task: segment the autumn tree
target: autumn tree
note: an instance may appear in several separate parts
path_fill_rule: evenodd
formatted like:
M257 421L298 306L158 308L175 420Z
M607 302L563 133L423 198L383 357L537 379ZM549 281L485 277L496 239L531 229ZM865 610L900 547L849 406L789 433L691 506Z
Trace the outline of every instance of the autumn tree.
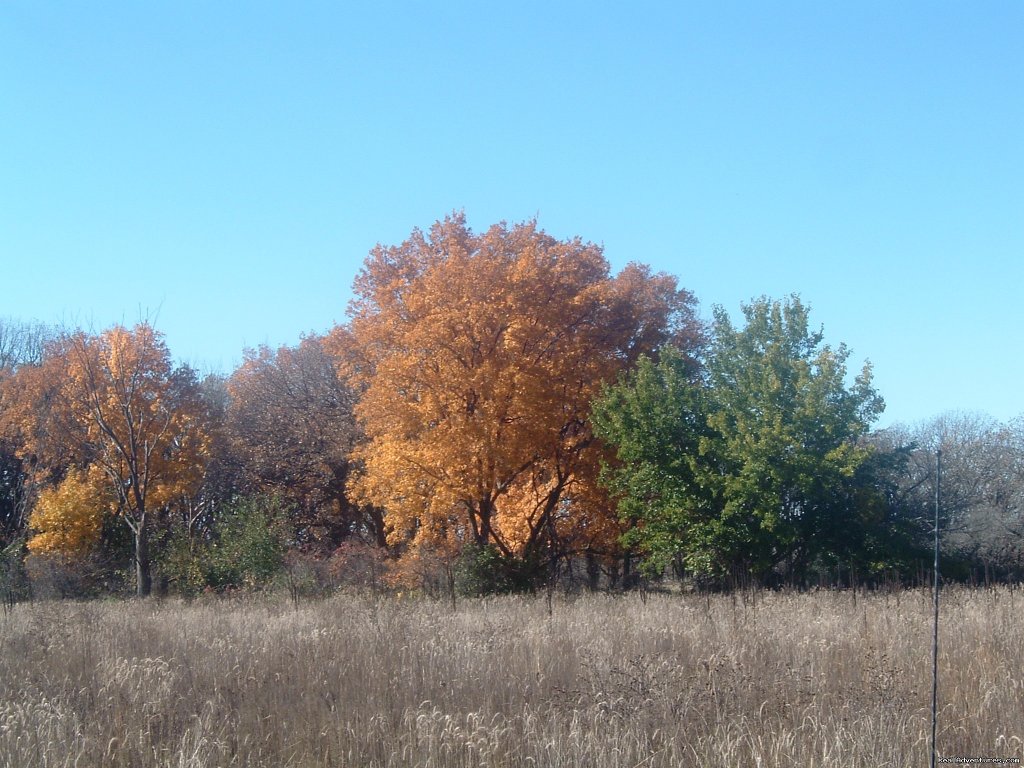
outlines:
M138 595L148 595L152 585L148 536L156 514L189 492L201 478L207 452L206 437L195 377L190 368L173 368L163 337L145 322L131 329L117 326L95 336L82 331L66 334L48 345L41 366L21 369L15 377L17 395L12 404L20 435L19 453L51 477L56 485L52 492L41 496L31 519L38 535L28 543L36 552L81 548L81 538L97 531L87 506L117 515L132 530Z
M291 501L299 513L299 534L310 543L333 549L352 536L384 545L382 513L369 505L355 503L350 492L353 463L350 456L358 437L354 414L355 393L338 375L334 356L326 352L321 337L308 336L298 346L272 350L264 346L247 352L244 361L227 382L229 401L225 420L232 456L237 463L242 483L249 491L278 494Z
M196 389L198 409L203 414L205 437L208 448L202 480L199 484L190 486L188 493L183 495L173 509L175 534L189 540L196 536L206 536L214 526L221 508L235 500L245 489L237 461L231 452L227 424L230 398L228 392L226 377L212 372L199 380Z
M510 226L502 223L476 235L458 213L436 223L427 234L417 230L402 245L375 247L355 281L350 327L339 331L350 337L349 371L363 388L356 412L368 438L355 454L366 466L357 486L363 500L385 508L389 540L394 543L457 542L495 548L505 561L531 562L571 547L613 546L621 530L595 486L600 459L589 421L589 403L604 381L672 337L690 351L701 337L690 294L677 289L675 279L632 263L614 278L600 247L577 239L558 241L531 222Z

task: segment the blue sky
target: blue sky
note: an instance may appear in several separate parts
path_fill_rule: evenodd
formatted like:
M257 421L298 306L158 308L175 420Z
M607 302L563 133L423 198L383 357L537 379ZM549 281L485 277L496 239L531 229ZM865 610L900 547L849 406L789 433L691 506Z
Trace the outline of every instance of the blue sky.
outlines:
M1021 414L1024 250L1024 5L1018 2L540 3L54 3L13 1L0 9L0 316L77 323L96 328L153 316L176 356L203 369L231 370L246 345L291 343L344 319L352 279L375 242L395 243L455 209L464 209L473 228L536 217L549 233L599 242L616 269L635 259L676 275L709 312L714 303L731 309L759 295L801 294L831 343L847 342L856 364L869 357L888 409L881 423L914 422L950 409L980 410L1004 420Z

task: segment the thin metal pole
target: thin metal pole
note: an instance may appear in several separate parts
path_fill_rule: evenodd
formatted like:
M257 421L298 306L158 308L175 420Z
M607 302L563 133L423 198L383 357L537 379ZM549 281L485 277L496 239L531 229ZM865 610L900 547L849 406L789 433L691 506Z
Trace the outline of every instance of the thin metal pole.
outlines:
M935 768L936 764L937 699L938 685L938 649L939 627L939 590L940 586L939 567L940 544L939 537L939 524L941 473L941 448L936 453L935 511L934 528L934 584L933 588L934 610L932 661L933 682L932 687L932 724L931 747L931 768Z

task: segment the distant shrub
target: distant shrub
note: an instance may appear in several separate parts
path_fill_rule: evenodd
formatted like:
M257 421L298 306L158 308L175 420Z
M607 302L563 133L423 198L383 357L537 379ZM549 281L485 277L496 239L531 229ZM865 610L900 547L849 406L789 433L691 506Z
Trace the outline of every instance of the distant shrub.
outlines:
M26 585L35 599L68 599L96 597L101 593L104 581L103 577L106 569L93 557L75 557L57 553L30 553L25 557L23 565Z
M465 596L477 596L531 592L544 585L548 575L542 562L535 558L507 557L494 545L479 546L473 545L463 549L455 563L455 585L458 592Z
M208 590L221 591L244 588L260 588L270 583L282 572L285 562L287 535L286 524L287 508L279 497L259 495L240 499L225 507L209 531L202 535L179 529L172 534L160 559L160 572L174 590L187 596Z
M297 602L300 598L321 597L332 594L337 584L331 561L314 553L296 549L286 552L283 563L283 569L280 574L279 583L285 586L293 600Z
M334 582L337 586L361 589L379 590L384 587L389 565L387 553L382 547L357 540L345 542L332 553L329 562L330 572Z

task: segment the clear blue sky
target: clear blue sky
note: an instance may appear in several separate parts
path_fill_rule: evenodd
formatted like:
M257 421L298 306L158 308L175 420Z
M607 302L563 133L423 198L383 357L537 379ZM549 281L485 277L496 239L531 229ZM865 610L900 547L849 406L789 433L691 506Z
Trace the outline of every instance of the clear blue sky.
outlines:
M753 296L801 293L830 342L846 341L858 362L869 357L889 407L882 423L918 421L951 408L980 410L1004 420L1022 413L1024 248L1024 2L894 2L506 3L55 3L15 0L0 7L0 316L104 326L154 315L176 356L203 369L231 370L246 345L290 343L344 319L352 278L375 242L396 243L454 209L464 209L473 227L534 217L549 233L601 242L615 268L635 259L676 275L700 300L706 316L715 303L734 311Z

